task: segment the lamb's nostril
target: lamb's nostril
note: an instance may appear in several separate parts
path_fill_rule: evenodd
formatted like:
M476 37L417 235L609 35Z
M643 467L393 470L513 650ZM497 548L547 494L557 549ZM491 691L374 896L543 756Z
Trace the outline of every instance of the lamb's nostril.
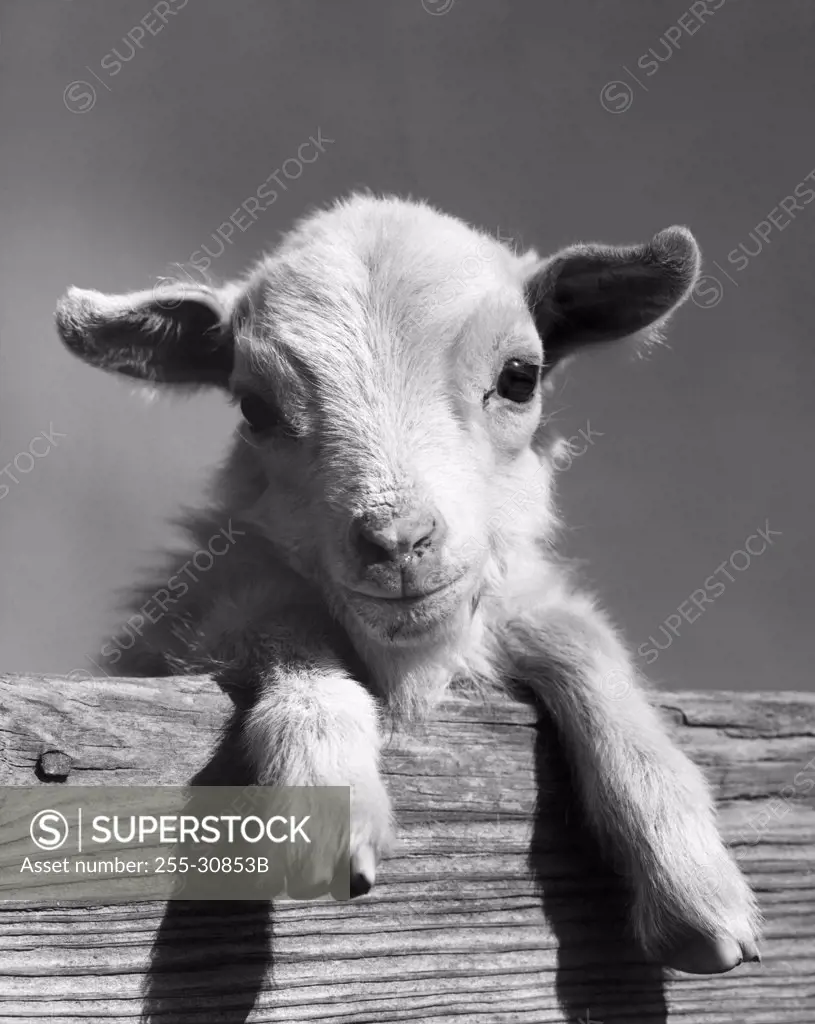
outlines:
M361 525L357 525L352 531L352 538L358 553L364 564L371 565L394 560L398 557L398 551L394 542L383 531L375 530Z
M435 519L426 533L413 542L412 547L412 551L419 551L428 548L432 545L436 526Z

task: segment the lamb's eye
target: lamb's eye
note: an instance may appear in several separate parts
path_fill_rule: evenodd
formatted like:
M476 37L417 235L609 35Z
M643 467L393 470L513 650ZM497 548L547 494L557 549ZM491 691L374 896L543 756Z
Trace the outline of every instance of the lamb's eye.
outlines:
M496 390L499 396L520 404L530 401L534 395L540 373L540 366L535 363L528 362L518 359L512 359L505 364L497 381Z
M243 397L240 402L241 411L253 433L263 433L280 424L280 418L276 410L267 400L256 394L250 394Z

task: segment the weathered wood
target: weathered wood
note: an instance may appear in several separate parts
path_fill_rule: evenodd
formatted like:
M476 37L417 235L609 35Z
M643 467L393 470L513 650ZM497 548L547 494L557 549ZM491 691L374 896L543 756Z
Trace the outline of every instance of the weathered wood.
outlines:
M580 826L551 729L526 706L503 701L481 706L459 696L446 702L436 720L411 733L397 732L388 745L386 769L400 824L402 850L383 866L373 893L351 903L279 901L276 905L149 903L92 908L4 906L0 913L0 1022L58 1021L68 1024L148 1019L167 1024L321 1021L361 1024L403 1021L467 1024L560 1024L580 1021L649 1024L681 1020L687 1024L813 1024L815 1020L815 697L801 694L664 693L660 698L680 745L706 769L718 794L722 828L760 896L767 922L762 962L716 978L668 977L644 960L624 934L621 915L625 897ZM0 783L58 785L43 767L42 754L68 783L88 785L232 781L240 771L232 735L221 736L233 702L207 679L85 680L0 677Z

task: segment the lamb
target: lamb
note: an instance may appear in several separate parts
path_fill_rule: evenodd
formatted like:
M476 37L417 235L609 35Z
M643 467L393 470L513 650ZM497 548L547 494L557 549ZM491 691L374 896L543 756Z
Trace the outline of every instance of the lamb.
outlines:
M717 832L713 802L701 771L672 744L623 642L604 612L572 580L553 554L558 522L552 491L558 444L546 409L555 373L579 348L633 336L647 346L690 293L699 273L700 252L689 230L672 226L637 246L575 245L546 258L514 248L422 203L359 193L305 218L243 278L220 287L179 285L118 296L71 288L57 306L57 329L68 348L91 365L174 389L221 388L238 404L244 417L228 459L216 478L211 505L188 522L193 542L201 546L229 521L240 539L127 653L108 652L125 674L228 672L253 681L258 694L245 722L245 739L261 784L350 786L353 893L367 893L394 837L389 799L378 770L385 717L429 715L445 691L466 681L477 690L521 682L554 718L572 768L587 822L631 886L631 925L647 955L665 965L697 973L717 973L759 958L757 901Z

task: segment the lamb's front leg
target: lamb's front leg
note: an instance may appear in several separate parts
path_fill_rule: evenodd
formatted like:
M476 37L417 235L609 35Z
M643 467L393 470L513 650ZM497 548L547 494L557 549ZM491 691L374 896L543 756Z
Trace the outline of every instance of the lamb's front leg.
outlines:
M309 662L300 667L290 665L269 672L259 698L246 720L246 736L259 783L283 786L350 786L351 814L349 839L351 896L362 895L373 886L378 859L387 853L392 842L392 820L389 799L378 769L380 737L377 707L372 696L338 666ZM325 889L331 878L332 864L329 859L322 862L329 874L311 880Z
M695 973L718 973L759 958L756 943L759 916L753 894L718 834L713 803L703 774L672 742L642 688L627 652L609 624L587 598L576 595L518 616L508 629L508 647L516 670L551 712L563 740L591 827L633 887L633 927L646 952L667 966Z

